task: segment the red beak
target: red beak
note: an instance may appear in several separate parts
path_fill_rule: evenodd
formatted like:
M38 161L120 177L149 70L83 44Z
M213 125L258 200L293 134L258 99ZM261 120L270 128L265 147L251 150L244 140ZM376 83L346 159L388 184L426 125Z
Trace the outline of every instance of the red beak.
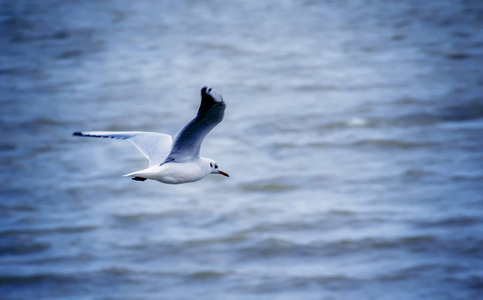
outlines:
M229 176L230 175L225 172L220 170L219 172L218 170L218 173L224 176L229 177Z

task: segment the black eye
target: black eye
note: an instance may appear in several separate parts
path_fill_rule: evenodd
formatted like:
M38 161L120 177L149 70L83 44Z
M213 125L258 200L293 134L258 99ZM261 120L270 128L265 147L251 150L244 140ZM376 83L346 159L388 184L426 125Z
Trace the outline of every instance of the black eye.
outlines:
M210 167L213 167L213 165L210 161Z
M218 168L218 167L215 163L215 169Z

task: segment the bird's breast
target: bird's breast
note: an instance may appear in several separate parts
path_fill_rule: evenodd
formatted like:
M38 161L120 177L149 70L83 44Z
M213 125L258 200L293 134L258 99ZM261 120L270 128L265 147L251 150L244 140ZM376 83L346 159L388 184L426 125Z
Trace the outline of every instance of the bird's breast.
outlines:
M154 179L164 183L175 184L191 182L197 181L210 174L204 170L200 164L193 162L189 162L187 163L166 163L159 166L159 170L157 171L157 175Z

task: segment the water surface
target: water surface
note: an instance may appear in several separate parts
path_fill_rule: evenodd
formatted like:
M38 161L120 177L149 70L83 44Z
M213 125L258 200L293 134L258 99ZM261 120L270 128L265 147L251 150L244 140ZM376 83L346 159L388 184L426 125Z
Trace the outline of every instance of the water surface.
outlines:
M483 151L483 31L483 5L478 1L257 1L47 1L0 1L0 126L3 136L0 142L0 296L5 299L477 299L483 289ZM149 181L135 182L120 176L147 166L145 159L126 141L75 138L70 135L74 130L142 130L173 134L194 115L199 104L199 89L208 84L221 92L227 104L225 120L206 138L201 153L216 160L232 177L211 176L197 183L174 186Z

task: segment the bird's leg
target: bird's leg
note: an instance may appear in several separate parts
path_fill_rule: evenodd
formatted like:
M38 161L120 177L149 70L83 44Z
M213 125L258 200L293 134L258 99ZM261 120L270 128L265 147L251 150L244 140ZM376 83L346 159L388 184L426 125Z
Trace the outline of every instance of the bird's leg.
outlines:
M141 177L140 177L133 177L132 180L139 181L144 181L148 179Z

